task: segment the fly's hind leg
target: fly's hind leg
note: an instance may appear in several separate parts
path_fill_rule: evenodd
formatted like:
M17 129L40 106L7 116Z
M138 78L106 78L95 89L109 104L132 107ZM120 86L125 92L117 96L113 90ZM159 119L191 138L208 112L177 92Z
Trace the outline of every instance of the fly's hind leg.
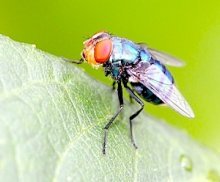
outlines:
M138 98L138 95L137 97L131 88L130 88L125 84L124 86L129 94L131 98L132 98L142 107L133 114L129 117L130 130L131 140L132 143L135 148L137 149L137 145L135 143L133 135L133 122L132 122L135 117L139 115L138 114L142 111L144 107L144 103Z
M123 109L123 95L121 83L119 80L118 85L118 89L117 87L118 94L118 98L120 106L119 110L115 113L115 114L109 121L105 126L104 129L104 136L103 149L102 151L104 155L106 152L106 150L107 136L109 128L113 123L116 118Z

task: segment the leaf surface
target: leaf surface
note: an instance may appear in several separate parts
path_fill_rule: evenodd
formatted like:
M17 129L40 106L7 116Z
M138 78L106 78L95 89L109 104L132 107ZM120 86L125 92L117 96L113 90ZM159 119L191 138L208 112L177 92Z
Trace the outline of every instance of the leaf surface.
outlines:
M135 119L134 130L135 139L138 147L135 151L130 141L129 134L128 117L140 106L133 104L125 103L125 109L109 131L106 155L102 155L103 127L116 111L118 107L117 94L107 87L88 76L80 69L74 65L64 62L62 59L39 50L32 45L16 42L4 36L0 36L0 137L0 181L104 181L176 181L220 181L220 157L212 151L198 144L182 132L177 130L158 120L143 113Z

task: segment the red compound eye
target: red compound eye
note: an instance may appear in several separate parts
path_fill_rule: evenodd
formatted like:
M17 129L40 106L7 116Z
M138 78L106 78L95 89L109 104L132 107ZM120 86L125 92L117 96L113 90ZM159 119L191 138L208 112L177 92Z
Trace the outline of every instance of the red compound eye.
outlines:
M95 45L94 53L94 57L96 62L99 63L103 64L104 63L108 60L111 54L112 48L112 44L111 40L107 39L103 40L99 42Z

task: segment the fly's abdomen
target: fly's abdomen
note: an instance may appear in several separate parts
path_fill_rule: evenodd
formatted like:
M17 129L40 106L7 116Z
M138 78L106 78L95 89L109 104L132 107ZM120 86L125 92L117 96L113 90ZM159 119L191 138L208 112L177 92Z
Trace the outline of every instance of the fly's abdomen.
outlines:
M148 102L152 103L156 105L162 104L164 102L161 100L146 87L142 84L138 82L137 83L133 83L131 82L132 87L133 87L136 92L137 93L145 100Z
M162 64L158 61L156 60L152 60L154 65L155 65L164 73L167 78L168 76L168 78L172 83L173 85L174 81L173 77L167 68Z
M145 86L142 83L138 82L131 82L131 84L134 89L142 98L148 102L152 103L156 105L163 104L164 102L159 98ZM171 74L166 68L165 66L158 61L153 59L151 60L151 64L153 64L158 67L171 82L173 85L174 81L174 80ZM155 78L155 80L158 80L158 78Z

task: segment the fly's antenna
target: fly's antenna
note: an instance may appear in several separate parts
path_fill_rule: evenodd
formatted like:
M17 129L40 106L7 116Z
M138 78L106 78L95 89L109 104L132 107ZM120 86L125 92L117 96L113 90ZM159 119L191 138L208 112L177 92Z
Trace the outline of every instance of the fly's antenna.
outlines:
M84 60L82 57L80 60L73 60L65 58L61 58L66 62L67 62L75 64L81 64L85 61Z

